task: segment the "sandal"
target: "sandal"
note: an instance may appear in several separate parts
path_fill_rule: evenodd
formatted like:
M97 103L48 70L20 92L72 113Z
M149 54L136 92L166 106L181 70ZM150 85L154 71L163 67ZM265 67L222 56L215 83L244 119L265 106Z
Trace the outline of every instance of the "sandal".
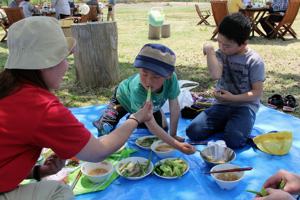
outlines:
M283 111L287 112L291 112L295 111L295 110L298 105L298 103L296 101L295 97L292 95L288 95L284 98L283 102L284 101Z
M284 103L282 96L278 94L276 94L272 95L272 96L268 98L268 106L276 109L281 108L283 107Z

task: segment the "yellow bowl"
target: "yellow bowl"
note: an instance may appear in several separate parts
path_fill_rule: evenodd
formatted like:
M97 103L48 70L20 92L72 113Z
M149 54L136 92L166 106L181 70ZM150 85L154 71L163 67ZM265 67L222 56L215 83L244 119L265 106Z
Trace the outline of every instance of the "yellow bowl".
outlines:
M257 136L254 138L253 139L254 142L260 150L266 153L274 155L283 155L288 153L292 145L292 136L293 138L292 132L286 131L282 131L280 132L268 133L261 135Z

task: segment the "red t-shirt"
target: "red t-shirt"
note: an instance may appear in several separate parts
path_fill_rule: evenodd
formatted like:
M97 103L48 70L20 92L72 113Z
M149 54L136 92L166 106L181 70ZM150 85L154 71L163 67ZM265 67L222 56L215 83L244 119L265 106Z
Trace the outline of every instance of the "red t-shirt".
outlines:
M66 107L64 107L54 95L48 91L32 85L24 84L19 90L8 96L0 100L0 188L0 192L4 192L12 190L17 187L20 182L26 178L35 164L40 154L43 147L50 148L62 159L66 159L76 155L87 143L91 135L89 131L80 123Z

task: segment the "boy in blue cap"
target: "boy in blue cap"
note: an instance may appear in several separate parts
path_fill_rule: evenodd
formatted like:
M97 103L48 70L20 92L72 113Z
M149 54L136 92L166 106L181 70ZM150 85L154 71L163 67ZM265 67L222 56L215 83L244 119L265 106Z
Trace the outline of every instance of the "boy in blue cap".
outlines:
M132 76L122 81L117 88L109 106L100 119L93 123L98 130L99 136L107 134L115 128L119 121L125 114L134 112L142 107L146 101L148 88L151 88L151 100L153 104L153 112L154 118L149 122L140 125L139 127L144 127L149 129L149 131L156 135L169 144L174 147L185 153L190 153L194 152L194 147L185 143L181 143L185 139L176 135L177 131L177 127L180 111L179 104L177 98L180 92L176 74L174 74L176 57L174 52L166 46L159 44L145 44L135 59L134 66L139 69L139 73ZM168 129L165 116L161 109L166 100L169 100L170 114L170 132L171 138L166 132Z

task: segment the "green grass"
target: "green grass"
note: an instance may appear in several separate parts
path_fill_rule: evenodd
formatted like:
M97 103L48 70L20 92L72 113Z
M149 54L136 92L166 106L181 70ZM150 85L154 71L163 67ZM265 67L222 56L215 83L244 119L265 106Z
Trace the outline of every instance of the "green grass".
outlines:
M134 59L142 46L146 43L161 43L166 45L173 49L177 55L177 63L176 69L179 79L187 79L200 82L200 86L195 90L205 95L210 95L213 87L214 83L209 77L206 65L206 59L202 53L202 47L205 42L212 42L217 49L217 43L209 40L215 27L202 25L196 26L199 19L195 11L194 3L183 2L181 3L177 2L169 3L163 3L116 4L116 17L118 29L118 44L120 81L137 72L132 66ZM266 65L266 80L264 86L264 94L262 100L264 104L267 98L273 94L278 93L284 96L288 94L294 95L300 101L300 45L299 40L294 39L286 41L278 40L269 40L259 37L255 37L249 41L249 47L258 52L264 60ZM73 58L70 58L71 68L65 77L61 90L56 92L66 106L73 107L107 102L113 91L114 85L109 88L82 88L76 83L75 76L75 70L73 64ZM154 6L162 6L164 10L166 21L171 24L171 37L158 40L148 40L148 33L147 12ZM0 70L3 66L7 56L7 48L5 44L0 44ZM298 15L296 22L292 25L295 31L300 35L300 19ZM200 3L200 7L209 8L209 3ZM300 117L299 109L293 115ZM214 24L212 16L208 21L212 24Z

